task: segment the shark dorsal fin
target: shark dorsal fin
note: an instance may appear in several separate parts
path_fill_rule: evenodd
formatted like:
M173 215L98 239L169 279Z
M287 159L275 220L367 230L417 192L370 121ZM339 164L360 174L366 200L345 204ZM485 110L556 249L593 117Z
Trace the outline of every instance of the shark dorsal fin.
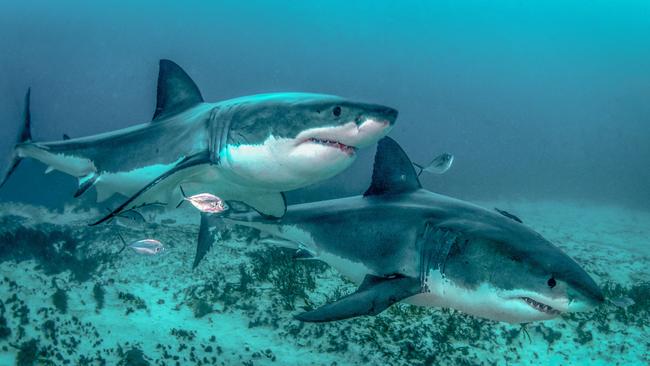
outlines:
M199 90L194 82L182 68L172 61L163 59L160 62L157 89L157 103L153 118L153 121L157 121L181 112L204 101Z
M411 161L396 141L388 137L386 137L379 141L374 163L374 167L371 185L363 196L404 193L420 189L421 185Z

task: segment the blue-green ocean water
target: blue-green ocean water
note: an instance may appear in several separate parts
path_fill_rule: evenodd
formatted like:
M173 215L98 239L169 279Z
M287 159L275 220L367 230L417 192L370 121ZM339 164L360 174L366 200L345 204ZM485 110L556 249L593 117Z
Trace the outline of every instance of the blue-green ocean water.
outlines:
M650 1L151 1L130 2L30 1L0 3L0 155L4 170L21 124L24 91L32 87L32 129L34 141L59 140L64 133L78 138L150 121L155 106L158 59L173 59L194 78L207 102L258 93L293 91L324 93L391 106L400 111L392 133L414 161L423 162L446 150L456 155L453 168L443 176L424 175L421 180L426 189L491 207L507 208L582 264L611 296L634 297L636 304L624 310L609 304L581 317L530 324L525 332L517 326L485 321L454 312L401 305L379 317L321 326L302 325L291 318L298 309L355 289L346 279L324 265L289 261L292 255L257 244L257 233L238 231L196 271L190 271L198 222L192 211L147 213L147 224L119 229L133 236L155 236L170 245L166 256L150 259L111 256L120 246L113 226L87 228L86 224L107 208L95 202L94 192L75 200L76 180L57 171L43 176L44 164L26 159L0 191L0 364L135 364L137 358L152 364L296 365L313 364L649 364L648 274L650 211ZM328 180L287 194L288 203L315 201L363 193L371 180L373 148L360 152L357 161L343 173ZM286 276L303 285L287 289Z

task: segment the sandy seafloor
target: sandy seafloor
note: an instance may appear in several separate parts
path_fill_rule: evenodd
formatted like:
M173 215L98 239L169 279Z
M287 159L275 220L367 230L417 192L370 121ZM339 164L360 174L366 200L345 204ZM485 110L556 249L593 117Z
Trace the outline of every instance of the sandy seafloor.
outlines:
M100 213L71 207L60 213L43 208L7 203L0 205L0 315L0 365L24 364L53 365L374 365L466 365L485 364L508 365L649 365L650 355L650 213L614 207L556 202L479 202L486 207L498 207L514 213L577 260L603 286L608 296L628 296L637 302L625 310L608 303L595 311L522 326L483 320L449 310L397 304L380 315L326 324L302 324L291 317L306 307L320 305L355 289L328 266L311 261L295 261L288 250L272 249L258 243L259 235L245 228L227 232L196 270L191 270L198 227L198 213L189 209L155 213L143 227L87 226ZM155 257L140 256L130 251L115 256L121 245L114 233L118 230L131 241L153 236L167 245L166 253Z

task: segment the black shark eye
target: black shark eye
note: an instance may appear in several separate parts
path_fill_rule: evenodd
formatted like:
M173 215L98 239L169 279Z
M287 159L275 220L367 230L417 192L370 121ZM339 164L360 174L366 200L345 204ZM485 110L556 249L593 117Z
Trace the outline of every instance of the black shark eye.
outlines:
M332 111L333 115L337 117L339 117L341 115L341 111L342 111L340 106L335 106Z
M552 276L547 282L547 284L550 288L554 288L556 285L557 284L555 279Z

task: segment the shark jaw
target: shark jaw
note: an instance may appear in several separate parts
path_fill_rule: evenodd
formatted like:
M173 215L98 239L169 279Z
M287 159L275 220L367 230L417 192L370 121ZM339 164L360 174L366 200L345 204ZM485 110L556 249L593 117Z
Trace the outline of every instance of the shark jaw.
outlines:
M377 120L369 118L358 124L352 121L342 125L334 127L327 127L315 128L304 131L296 136L297 146L317 144L336 149L352 157L357 149L366 147L386 135L391 129L389 120Z
M224 172L230 179L243 185L252 184L269 190L286 191L306 186L337 175L350 166L355 159L357 150L365 147L377 141L388 133L392 127L389 121L376 120L368 118L359 124L353 121L337 126L312 128L300 132L297 136L290 138L270 136L260 144L229 145L223 154Z
M422 306L436 306L453 308L478 317L515 324L554 319L567 312L589 310L591 307L577 301L572 302L565 296L560 296L556 298L552 298L531 290L521 289L505 290L497 288L488 283L483 283L475 288L467 288L456 284L436 270L431 271L425 282L425 291L406 300L409 303Z

